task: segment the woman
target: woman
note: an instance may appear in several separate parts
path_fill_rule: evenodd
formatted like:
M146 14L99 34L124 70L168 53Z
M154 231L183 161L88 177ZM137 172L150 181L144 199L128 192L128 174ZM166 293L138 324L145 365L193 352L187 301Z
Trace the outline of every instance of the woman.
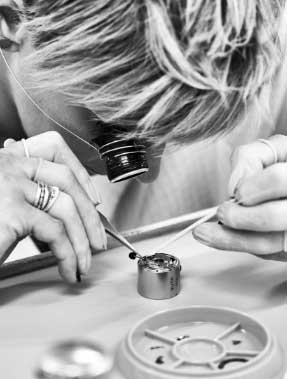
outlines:
M246 103L255 97L274 74L279 62L279 50L276 36L280 11L278 3L262 0L250 2L221 1L129 0L99 1L85 0L62 1L0 0L0 46L2 50L0 68L0 114L1 136L10 137L0 155L0 168L1 250L2 262L19 239L31 234L41 241L47 242L58 259L60 272L66 280L74 283L77 264L82 275L89 270L91 250L106 248L105 234L95 207L100 203L99 195L83 166L92 166L95 172L103 172L102 165L94 159L95 151L62 129L62 124L82 140L89 141L107 131L111 124L124 127L121 138L143 138L154 155L158 155L166 144L183 144L205 139L232 130L246 107ZM258 229L255 224L233 223L238 211L247 208L237 204L221 206L218 217L226 226ZM43 182L50 186L46 191L61 190L45 213L39 208L41 189L37 181ZM197 238L217 247L218 241L210 242L206 235L214 230L232 236L237 232L218 225L208 225L196 233ZM282 238L282 225L265 225L265 230L275 230L274 239ZM158 172L159 160L154 158L150 175L147 179L152 179ZM270 154L270 149L260 146L257 160ZM230 194L239 198L244 181L235 194L234 185ZM240 168L232 177L241 178L246 171ZM245 159L240 154L235 167L244 165ZM271 240L272 250L278 251L278 244ZM245 204L245 199L237 198L245 205L256 205L255 201ZM250 206L248 216L256 218ZM232 248L233 238L230 243L220 247ZM24 137L30 137L26 141L14 142ZM257 164L251 173L263 167ZM276 207L271 200L270 206L273 211Z

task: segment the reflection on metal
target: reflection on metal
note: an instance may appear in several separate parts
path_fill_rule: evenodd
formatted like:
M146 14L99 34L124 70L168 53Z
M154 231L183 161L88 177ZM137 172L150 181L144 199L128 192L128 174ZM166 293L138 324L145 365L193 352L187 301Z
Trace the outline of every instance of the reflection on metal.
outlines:
M73 340L57 344L50 349L43 357L37 370L37 377L41 379L92 379L107 379L113 365L113 359L102 347L90 341L77 340Z

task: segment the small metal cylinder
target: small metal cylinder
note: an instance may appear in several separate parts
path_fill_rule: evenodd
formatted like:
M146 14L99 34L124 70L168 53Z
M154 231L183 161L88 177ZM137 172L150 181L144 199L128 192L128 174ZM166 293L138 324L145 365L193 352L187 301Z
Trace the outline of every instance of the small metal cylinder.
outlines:
M177 295L180 291L180 281L181 265L179 259L171 255L160 253L148 256L145 256L138 261L138 293L145 298L156 299L158 300L171 298Z

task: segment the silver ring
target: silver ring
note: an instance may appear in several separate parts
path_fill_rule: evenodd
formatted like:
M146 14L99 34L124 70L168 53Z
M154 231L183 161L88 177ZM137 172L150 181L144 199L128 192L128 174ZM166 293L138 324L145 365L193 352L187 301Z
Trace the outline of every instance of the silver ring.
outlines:
M38 181L37 184L38 186L35 198L33 205L38 209L42 211L48 212L51 209L58 197L60 192L59 188L55 186L50 186L42 182Z
M273 160L274 160L273 164L276 164L278 161L278 154L275 147L274 146L269 140L263 139L258 139L258 142L260 142L264 144L269 147L273 154Z
M47 204L49 196L49 190L48 185L42 182L37 182L37 184L38 186L36 195L33 206L34 205L37 209L43 210L44 208Z
M286 253L287 253L287 230L285 231L283 231L283 252Z
M30 158L30 155L27 143L25 139L23 139L25 138L21 139L21 141L23 145L26 158Z
M50 190L48 202L45 208L44 209L45 212L48 212L52 207L55 203L60 193L60 191L59 187L55 186L50 186L49 189Z

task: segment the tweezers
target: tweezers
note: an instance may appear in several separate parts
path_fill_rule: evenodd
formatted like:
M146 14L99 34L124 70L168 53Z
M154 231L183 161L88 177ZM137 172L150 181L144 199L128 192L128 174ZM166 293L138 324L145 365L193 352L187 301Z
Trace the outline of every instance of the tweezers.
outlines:
M135 253L140 257L141 256L140 254L135 248L111 223L102 213L98 211L101 221L105 229L106 233L113 237L115 239L130 250L131 251Z

